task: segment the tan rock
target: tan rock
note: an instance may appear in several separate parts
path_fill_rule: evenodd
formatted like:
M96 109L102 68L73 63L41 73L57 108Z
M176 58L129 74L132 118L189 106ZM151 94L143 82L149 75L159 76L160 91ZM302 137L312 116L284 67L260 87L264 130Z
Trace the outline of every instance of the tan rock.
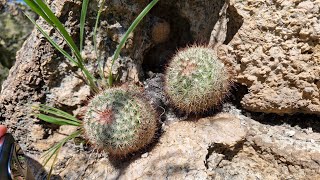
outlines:
M84 179L106 179L104 178L111 179L117 177L120 179L160 179L167 177L174 179L183 179L187 178L196 179L204 179L208 178L207 169L204 162L208 153L208 148L213 144L217 143L226 144L226 146L231 147L245 138L246 130L242 127L238 118L232 115L224 113L210 118L205 118L193 121L182 121L171 124L160 138L158 143L151 150L148 154L149 155L142 158L138 158L129 164L125 165L120 163L120 169L115 167L109 159L103 158L96 161L81 175ZM69 164L59 173L61 176L65 176L80 177L73 174L72 171L81 167L83 159L82 160L77 157L73 157ZM64 150L60 159L63 159L63 156L68 156L72 152L65 152L68 150ZM126 168L124 172L121 168Z
M243 108L253 111L283 114L301 113L320 114L320 90L318 85L320 72L319 45L319 31L320 23L318 16L320 5L319 1L313 0L292 2L288 0L270 2L264 1L231 1L231 4L236 8L238 13L244 17L242 26L235 36L228 45L228 61L233 61L237 76L235 77L237 82L247 86L249 93L245 95L242 101Z

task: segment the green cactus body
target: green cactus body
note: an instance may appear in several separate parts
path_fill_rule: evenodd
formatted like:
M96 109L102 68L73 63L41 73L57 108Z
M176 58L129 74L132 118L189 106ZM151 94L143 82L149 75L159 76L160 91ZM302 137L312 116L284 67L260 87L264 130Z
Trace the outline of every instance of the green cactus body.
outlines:
M172 104L178 109L188 113L199 113L209 109L217 105L228 91L230 86L230 74L222 61L217 58L213 49L204 47L192 46L179 51L176 54L172 59L167 68L165 78L165 91Z
M97 148L107 151L110 155L123 156L136 151L142 148L151 142L155 134L157 123L155 110L141 98L137 95L136 91L129 91L124 88L110 88L93 98L89 104L84 119L84 128L86 136L91 143L95 144Z

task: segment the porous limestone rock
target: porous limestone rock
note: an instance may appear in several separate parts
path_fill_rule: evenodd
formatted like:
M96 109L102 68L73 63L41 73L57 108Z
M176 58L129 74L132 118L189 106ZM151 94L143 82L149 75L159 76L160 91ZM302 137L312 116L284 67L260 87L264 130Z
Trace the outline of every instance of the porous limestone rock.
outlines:
M248 94L245 94L241 103L244 108L251 111L282 114L304 113L311 114L320 114L320 25L319 13L320 9L320 2L316 0L294 0L257 1L251 0L241 1L235 0L231 0L231 4L235 7L237 11L243 18L243 23L240 29L227 46L220 47L220 56L233 63L236 75L235 80L248 87Z

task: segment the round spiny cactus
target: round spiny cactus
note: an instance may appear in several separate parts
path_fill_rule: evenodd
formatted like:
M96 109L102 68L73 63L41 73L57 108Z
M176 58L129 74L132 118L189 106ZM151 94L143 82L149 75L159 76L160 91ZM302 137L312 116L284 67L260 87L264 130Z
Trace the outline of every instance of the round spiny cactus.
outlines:
M98 149L106 150L109 154L117 156L123 156L136 151L144 147L151 142L155 134L157 126L156 112L143 98L139 97L137 88L133 88L134 90L128 90L122 87L117 88L111 88L106 90L93 98L88 105L86 113L84 117L84 127L85 133L89 141L93 144L95 144Z
M217 105L228 91L230 86L230 75L226 67L222 61L217 58L213 49L205 47L194 46L178 51L169 64L166 70L165 81L165 91L172 104L178 109L188 113L199 113L204 111Z

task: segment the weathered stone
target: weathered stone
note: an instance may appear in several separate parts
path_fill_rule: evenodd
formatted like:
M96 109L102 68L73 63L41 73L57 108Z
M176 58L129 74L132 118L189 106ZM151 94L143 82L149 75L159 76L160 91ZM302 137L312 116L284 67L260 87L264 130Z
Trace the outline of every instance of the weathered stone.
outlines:
M306 122L298 125L274 124L283 120L278 117L261 123L241 115L242 111L229 104L223 104L223 113L212 117L188 119L188 116L179 115L170 108L163 92L163 74L156 73L175 50L195 41L207 43L216 49L226 62L235 65L236 81L249 87L249 94L242 100L245 108L257 111L282 113L299 112L311 113L308 109L298 108L307 103L300 100L298 95L291 95L297 92L306 99L316 97L320 83L316 79L314 57L320 57L314 50L320 47L310 42L318 43L317 36L320 29L316 20L305 19L305 14L310 15L318 5L313 1L231 1L230 5L223 0L208 1L200 0L189 1L179 0L175 1L161 0L158 4L131 35L113 69L113 73L121 82L134 81L144 85L151 104L158 108L161 121L161 129L153 145L124 159L112 159L103 152L99 152L81 138L67 143L61 150L53 173L65 179L224 179L319 179L319 168L320 140L319 129L316 122L303 117L299 122ZM75 130L75 127L57 127L30 117L30 106L35 102L50 104L69 112L74 112L80 117L85 108L86 101L91 95L88 88L82 80L80 71L61 56L45 39L39 32L34 30L17 55L17 62L10 71L8 79L4 82L3 91L0 97L0 120L7 125L26 153L38 161L40 154ZM136 16L149 2L145 0L108 1L102 14L97 37L97 43L102 62L106 64L104 71L107 75L113 53L121 38ZM49 3L77 43L79 16L82 1L58 0ZM93 0L89 7L85 45L82 54L89 70L97 76L96 55L93 50L92 31L98 3ZM154 20L161 18L170 24L169 38L165 41L157 44L152 39L152 31ZM68 49L55 30L41 20L37 21L63 48ZM275 19L277 12L291 14L285 16L291 24L285 26L282 21L287 19L278 18L279 24ZM39 179L43 179L46 175L38 163L34 164ZM256 109L250 108L250 97L257 97L264 99L253 105ZM281 76L291 82L298 82L294 85L281 81ZM278 105L282 112L271 109ZM246 112L246 116L256 118L250 112ZM146 73L151 78L146 80L142 79ZM293 70L301 74L292 77ZM142 66L155 64L149 69ZM274 16L264 16L272 11ZM298 8L297 12L293 11L292 7ZM288 76L282 73L288 70ZM281 85L274 90L277 84ZM268 60L274 58L273 62Z
M320 22L318 16L320 6L320 2L315 0L301 1L282 0L269 2L270 1L236 1L234 0L230 3L236 8L238 13L243 17L243 24L241 28L227 46L223 48L225 57L229 63L231 60L236 74L235 81L247 86L249 93L244 96L241 102L244 108L253 111L269 113L288 114L299 113L320 114L320 88L319 84L320 66L320 48L319 44L320 30L319 32Z
M157 179L166 177L176 179L183 179L187 178L196 179L208 179L205 163L208 152L208 148L213 144L217 143L221 143L231 148L240 141L244 140L247 131L240 125L240 120L235 116L228 114L220 114L212 118L205 118L193 121L182 121L171 124L166 129L155 146L149 151L147 156L133 160L130 162L119 162L115 164L107 158L102 158L96 159L94 163L91 158L81 152L81 154L74 156L75 151L65 148L61 154L60 159L67 158L69 163L64 168L60 167L57 171L63 178L70 179L76 178L95 179L116 179L117 176L120 179ZM89 167L89 164L83 165L82 161L93 162ZM81 169L85 170L79 174Z

